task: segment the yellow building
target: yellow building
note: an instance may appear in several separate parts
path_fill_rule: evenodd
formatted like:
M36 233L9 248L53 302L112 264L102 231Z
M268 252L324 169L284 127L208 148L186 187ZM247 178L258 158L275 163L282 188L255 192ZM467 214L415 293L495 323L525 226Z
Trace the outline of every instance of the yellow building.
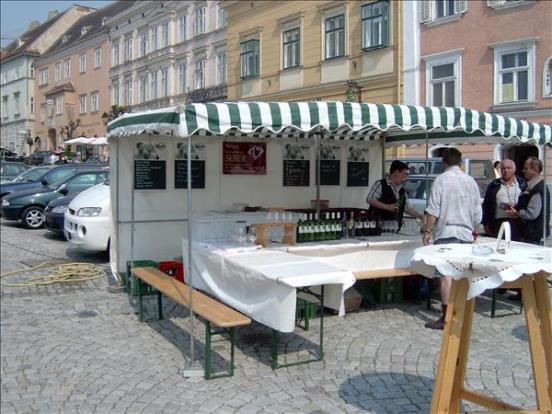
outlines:
M401 71L401 3L384 0L375 1L225 1L223 5L228 11L227 41L228 47L228 100L281 101L344 100L349 99L375 103L398 103L402 102Z

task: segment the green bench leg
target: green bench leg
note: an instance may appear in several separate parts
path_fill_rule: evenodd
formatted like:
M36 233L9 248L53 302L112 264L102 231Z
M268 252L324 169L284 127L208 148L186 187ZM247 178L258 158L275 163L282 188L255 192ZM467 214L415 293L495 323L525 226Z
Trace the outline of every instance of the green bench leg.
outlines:
M212 374L211 351L211 330L209 321L205 321L206 330L205 333L205 379L207 380L211 379Z
M492 293L491 310L491 318L494 318L496 313L496 289L492 289Z
M141 289L141 281L142 280L138 279L139 287L139 319L142 323L143 319L143 297Z
M158 313L158 319L161 320L163 319L163 315L162 298L162 293L159 291L157 291L157 295Z
M232 377L234 374L235 342L235 327L227 328L222 328L218 330L212 330L211 325L209 321L205 321L206 330L205 333L205 346L204 350L205 358L205 378L206 380L224 377ZM213 375L212 370L212 335L228 335L230 342L230 365L226 374L221 374Z

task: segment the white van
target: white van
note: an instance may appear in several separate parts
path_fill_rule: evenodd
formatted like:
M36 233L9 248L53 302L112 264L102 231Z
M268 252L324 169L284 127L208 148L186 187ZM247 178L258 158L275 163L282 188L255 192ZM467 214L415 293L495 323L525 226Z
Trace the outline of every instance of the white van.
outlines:
M110 211L110 191L109 184L107 181L84 191L72 200L69 205L64 217L64 233L67 240L71 243L86 250L93 251L108 251L109 247L111 230Z

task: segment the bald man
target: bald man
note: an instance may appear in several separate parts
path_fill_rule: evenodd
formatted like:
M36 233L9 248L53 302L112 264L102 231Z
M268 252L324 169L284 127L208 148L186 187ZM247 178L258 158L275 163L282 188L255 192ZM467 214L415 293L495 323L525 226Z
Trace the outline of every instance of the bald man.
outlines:
M516 176L516 165L511 159L506 159L501 162L500 169L501 177L494 180L489 184L485 194L483 205L483 214L482 223L484 226L486 234L493 237L497 237L499 229L502 223L506 221L510 222L512 233L512 240L519 240L520 238L518 226L519 220L513 217L509 212L511 207L515 206L521 193L527 189L527 182L522 178Z

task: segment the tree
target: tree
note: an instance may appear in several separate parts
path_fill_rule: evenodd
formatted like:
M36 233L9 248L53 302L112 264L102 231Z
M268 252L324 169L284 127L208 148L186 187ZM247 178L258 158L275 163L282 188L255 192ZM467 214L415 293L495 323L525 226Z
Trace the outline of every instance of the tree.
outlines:
M65 136L64 140L67 140L72 139L77 128L80 126L81 122L80 118L75 119L77 120L69 120L68 124L61 127L59 131L61 136Z
M126 112L126 108L124 106L116 105L112 105L109 111L109 113L105 112L102 114L101 118L106 125L108 124L107 123L117 118Z

